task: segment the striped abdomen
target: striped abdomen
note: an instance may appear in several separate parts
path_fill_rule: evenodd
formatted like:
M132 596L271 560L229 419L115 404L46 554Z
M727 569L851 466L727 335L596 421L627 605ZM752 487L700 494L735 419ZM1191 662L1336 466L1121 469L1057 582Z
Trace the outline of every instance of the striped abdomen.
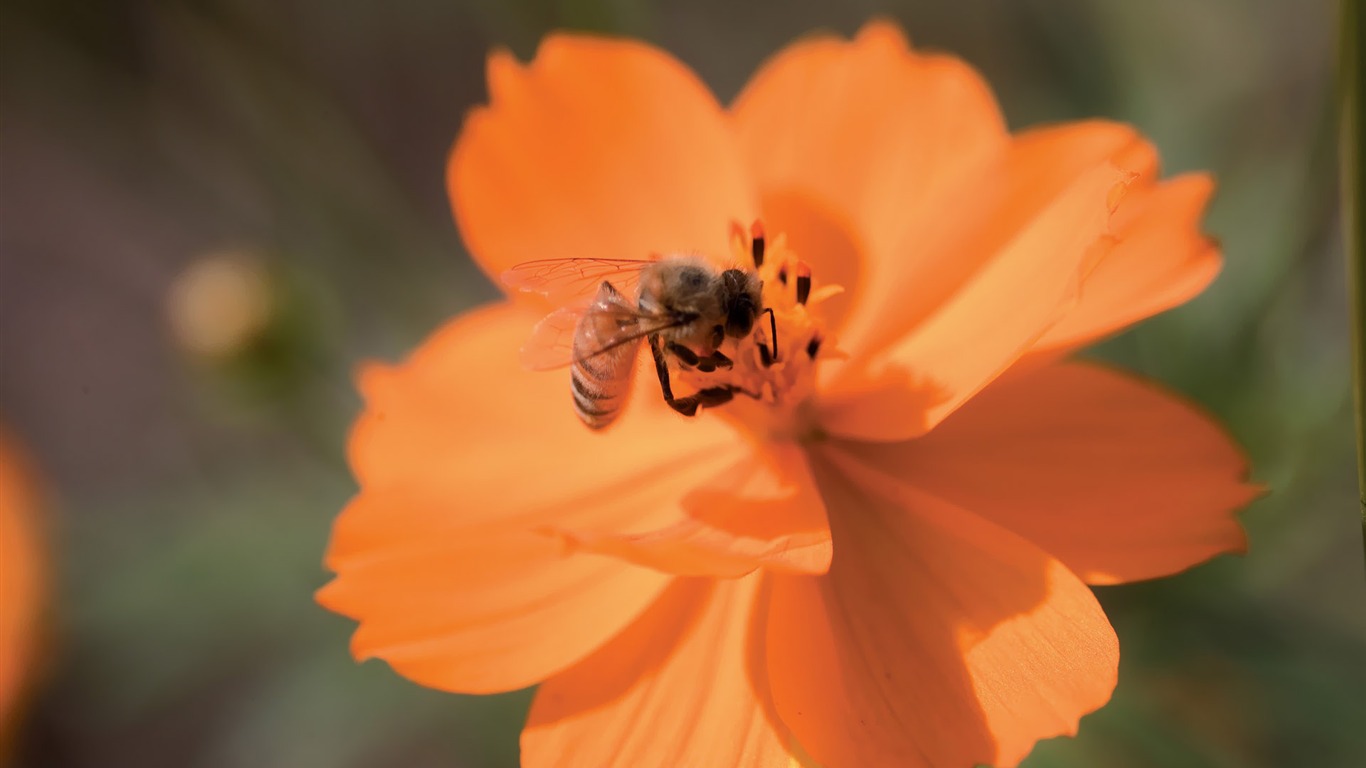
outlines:
M602 429L612 423L623 408L631 390L641 338L633 337L635 329L624 327L625 318L635 318L635 311L619 292L604 282L593 305L579 320L575 328L573 344L576 359L571 366L571 386L575 413L591 429Z

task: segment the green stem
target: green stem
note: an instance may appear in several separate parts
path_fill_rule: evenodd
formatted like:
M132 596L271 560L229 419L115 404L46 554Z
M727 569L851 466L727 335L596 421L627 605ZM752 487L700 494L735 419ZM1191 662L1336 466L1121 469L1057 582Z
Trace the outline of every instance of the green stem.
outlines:
M1366 16L1362 10L1362 0L1342 0L1342 37L1340 54L1341 76L1341 129L1340 152L1345 254L1347 258L1352 313L1358 469L1362 520L1363 546L1366 547L1366 410L1366 339L1366 209L1366 154L1362 153L1363 133L1366 129L1366 73L1366 61L1361 54L1366 38Z

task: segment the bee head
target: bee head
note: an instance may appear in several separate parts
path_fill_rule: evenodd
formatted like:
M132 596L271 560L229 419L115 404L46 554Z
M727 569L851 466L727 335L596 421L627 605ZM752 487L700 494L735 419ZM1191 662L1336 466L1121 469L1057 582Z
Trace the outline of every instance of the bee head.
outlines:
M750 333L758 316L762 309L761 284L757 274L738 269L727 269L721 275L721 287L726 315L725 332L729 337L742 338Z

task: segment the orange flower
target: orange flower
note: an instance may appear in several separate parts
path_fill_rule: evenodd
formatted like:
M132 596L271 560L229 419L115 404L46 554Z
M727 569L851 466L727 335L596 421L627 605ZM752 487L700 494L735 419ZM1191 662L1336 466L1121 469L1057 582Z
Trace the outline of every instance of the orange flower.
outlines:
M359 377L366 404L349 444L360 492L337 520L326 563L337 574L318 600L360 622L351 647L358 658L378 657L423 686L481 694L540 684L521 742L526 766L1013 766L1042 738L1075 731L1080 717L1106 703L1116 682L1117 639L1088 587L1161 576L1246 545L1233 513L1253 496L1239 451L1202 413L1148 384L1064 356L1084 344L1197 295L1220 268L1218 250L1197 228L1213 183L1201 173L1158 182L1155 150L1129 127L1099 121L1008 133L987 85L958 59L914 52L891 24L873 22L853 40L806 38L770 60L728 111L674 58L641 42L552 35L529 66L498 52L489 61L490 106L471 112L451 155L448 178L456 218L471 253L490 276L529 259L699 253L719 265L744 265L751 242L731 224L763 219L768 235L762 300L776 315L779 363L764 366L767 321L726 348L735 368L713 374L751 394L686 419L664 405L652 371L637 376L631 404L610 431L592 433L575 418L568 375L524 371L517 351L552 304L523 292L452 321L399 366L367 365ZM793 276L808 266L815 285L803 304ZM706 386L707 376L673 366L681 386Z
M4 759L25 683L31 681L36 648L39 607L45 587L45 574L42 566L36 516L39 503L32 472L8 434L0 428L0 764Z

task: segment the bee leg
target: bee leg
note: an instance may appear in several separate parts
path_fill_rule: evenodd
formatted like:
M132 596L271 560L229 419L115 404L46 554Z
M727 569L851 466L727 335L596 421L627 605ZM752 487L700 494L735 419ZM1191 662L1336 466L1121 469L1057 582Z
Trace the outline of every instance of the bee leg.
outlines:
M672 391L669 372L664 345L657 334L653 334L648 337L657 375L660 382L662 394L666 403L677 412L686 416L695 416L699 402L693 399L695 396L679 399L675 398Z
M665 350L679 359L680 363L691 368L695 368L701 372L710 373L720 368L733 368L733 362L725 355L718 351L714 351L704 356L700 356L689 347L671 341L666 343Z
M705 407L714 407L728 402L732 400L736 391L734 387L728 386L720 386L701 390L690 397L698 398L701 405Z
M708 408L718 406L732 400L736 389L730 386L721 386L701 390L689 396L675 400L671 405L680 412L689 415L694 415L699 406Z
M665 350L676 357L682 365L689 367L697 367L702 359L691 349L676 342L671 341L666 343Z
M713 351L710 355L703 359L703 363L709 363L712 371L718 368L728 369L732 368L734 364L732 360L719 351Z

